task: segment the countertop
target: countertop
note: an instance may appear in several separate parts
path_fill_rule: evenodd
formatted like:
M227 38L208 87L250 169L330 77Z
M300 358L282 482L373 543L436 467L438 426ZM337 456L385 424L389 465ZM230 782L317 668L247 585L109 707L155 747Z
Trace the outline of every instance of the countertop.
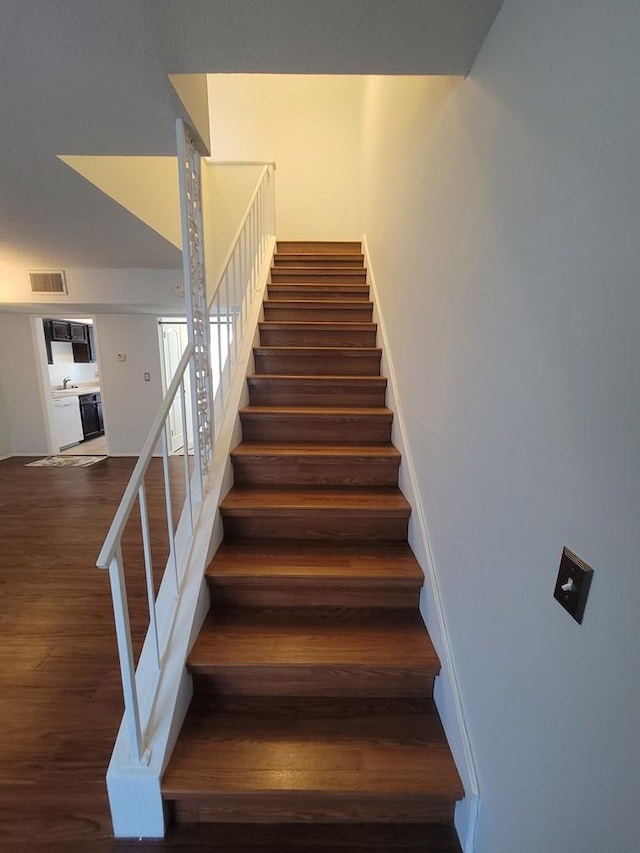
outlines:
M72 388L68 388L64 390L60 389L52 389L52 396L54 400L63 399L74 396L78 397L81 395L88 394L101 393L100 385L96 384L94 385L86 385Z

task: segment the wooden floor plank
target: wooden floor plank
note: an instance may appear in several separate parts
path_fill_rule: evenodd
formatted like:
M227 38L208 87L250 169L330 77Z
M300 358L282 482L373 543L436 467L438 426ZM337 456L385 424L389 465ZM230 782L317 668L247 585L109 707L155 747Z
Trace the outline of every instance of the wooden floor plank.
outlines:
M13 458L0 462L0 839L3 850L77 853L126 850L122 843L113 840L104 778L122 714L122 699L108 575L95 567L95 560L136 459L109 459L88 468L66 469L24 466L33 459ZM133 638L138 648L149 620L138 544L139 518L136 512L124 536ZM162 566L167 552L161 461L153 459L147 482L147 494L152 522L153 551L155 566ZM173 458L170 465L176 508L182 497L183 460ZM169 840L153 849L177 849Z

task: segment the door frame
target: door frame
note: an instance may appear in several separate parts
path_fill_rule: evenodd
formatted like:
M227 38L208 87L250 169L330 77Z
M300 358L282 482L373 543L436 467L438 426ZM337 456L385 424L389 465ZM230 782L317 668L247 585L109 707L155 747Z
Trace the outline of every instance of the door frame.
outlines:
M47 444L47 455L55 455L59 453L59 449L56 445L55 436L54 413L43 324L43 319L54 319L67 320L73 322L90 320L93 326L96 355L95 370L100 376L101 372L100 362L101 358L97 332L97 324L96 315L86 312L79 314L72 312L63 312L58 309L50 312L41 312L30 315L31 328L37 371L41 407ZM104 428L104 437L106 445L105 455L110 455L110 450L108 434L108 417L102 385L100 382Z
M169 316L158 318L158 337L159 341L162 387L163 398L166 394L168 387L173 377L173 373L168 355L168 350L165 327L177 326L180 330L180 343L181 351L178 355L178 362L187 344L187 322L186 317ZM180 396L178 393L170 410L168 421L173 417L179 420L180 426L180 432L174 432L167 424L168 432L167 439L170 454L175 454L182 448L186 446L188 453L193 451L193 436L189 432L189 426L191 425L189 376L185 376L185 403L187 410L187 431L186 442L182 430L182 420Z

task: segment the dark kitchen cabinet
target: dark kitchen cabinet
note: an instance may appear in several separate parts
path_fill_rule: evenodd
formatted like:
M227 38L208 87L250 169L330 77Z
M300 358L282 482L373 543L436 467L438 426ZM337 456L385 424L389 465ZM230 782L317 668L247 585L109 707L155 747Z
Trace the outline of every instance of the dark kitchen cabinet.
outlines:
M104 434L104 428L102 410L101 393L95 393L93 394L85 394L79 396L80 410L84 439L94 438Z
M61 342L68 342L72 343L73 360L77 363L95 363L97 359L93 326L87 324L47 318L43 320L45 342L48 364L54 364L51 345L52 341Z
M49 319L43 319L43 324L45 344L48 364L54 364L53 359L51 343L52 338L51 323L52 321Z
M95 363L97 360L95 342L94 331L93 326L85 326L86 334L86 341L84 342L73 340L72 346L74 362L79 363Z
M69 342L72 340L70 326L70 322L53 319L50 320L51 326L51 338L53 341L64 342Z
M74 343L88 343L87 327L88 328L86 324L72 322L69 324L70 330L70 340Z

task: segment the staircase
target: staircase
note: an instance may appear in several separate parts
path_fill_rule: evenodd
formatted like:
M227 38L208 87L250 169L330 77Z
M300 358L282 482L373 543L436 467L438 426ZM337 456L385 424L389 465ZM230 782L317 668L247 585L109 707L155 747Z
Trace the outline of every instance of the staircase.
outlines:
M431 698L439 663L417 608L423 576L406 541L410 507L398 487L399 452L391 444L392 412L385 407L386 380L382 376L364 264L359 243L278 243L260 329L260 346L255 348L255 374L248 378L250 404L240 412L244 440L232 453L235 484L221 504L225 538L207 571L212 607L187 661L194 680L194 698L161 786L171 821L178 825L207 825L219 850L414 850L448 853L460 850L452 824L454 804L464 793Z

